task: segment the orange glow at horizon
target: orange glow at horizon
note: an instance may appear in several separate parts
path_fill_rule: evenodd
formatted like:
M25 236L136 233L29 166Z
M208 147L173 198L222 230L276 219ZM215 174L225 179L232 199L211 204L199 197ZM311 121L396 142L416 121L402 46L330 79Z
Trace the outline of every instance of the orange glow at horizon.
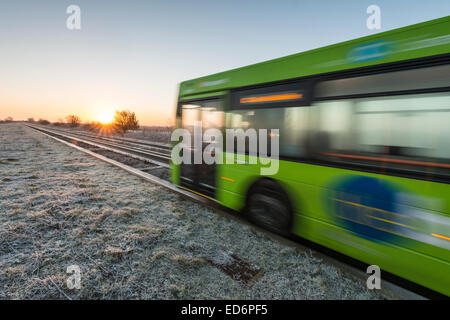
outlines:
M116 110L128 109L136 113L140 125L155 126L160 126L173 125L175 122L175 110L170 108L163 110L159 110L155 108L150 108L143 106L137 106L136 108L128 107L121 108L120 106L116 106L108 108L102 108L98 109L94 106L88 106L70 105L61 107L61 104L45 104L41 103L35 104L26 102L24 103L13 101L8 101L0 98L0 121L10 116L15 120L26 120L29 118L34 118L34 120L45 119L54 122L64 120L67 115L74 114L81 118L82 123L96 121L106 124L112 121Z
M169 97L155 98L151 99L146 97L141 98L133 97L129 97L128 95L107 97L103 92L101 97L96 97L96 93L90 92L88 88L79 89L84 93L72 100L67 98L67 93L64 88L60 88L47 93L45 88L35 89L32 90L27 88L27 94L25 95L19 90L3 90L0 94L0 121L10 116L15 120L26 120L29 118L34 118L34 120L45 119L53 123L65 120L66 116L73 114L79 116L83 124L84 123L96 121L107 122L113 118L116 110L129 110L136 113L137 118L141 126L161 126L174 125L175 121L175 103L173 98Z
M95 121L97 121L103 124L107 124L111 123L114 119L114 111L108 110L101 110L96 114L95 119Z

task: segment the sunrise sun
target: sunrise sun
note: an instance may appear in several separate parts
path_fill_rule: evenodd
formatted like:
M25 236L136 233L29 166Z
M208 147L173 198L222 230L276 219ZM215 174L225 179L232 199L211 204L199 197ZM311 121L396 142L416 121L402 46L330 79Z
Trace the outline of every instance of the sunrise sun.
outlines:
M114 118L114 112L112 111L102 111L98 113L96 117L95 117L97 121L101 122L103 124L107 124L112 122Z

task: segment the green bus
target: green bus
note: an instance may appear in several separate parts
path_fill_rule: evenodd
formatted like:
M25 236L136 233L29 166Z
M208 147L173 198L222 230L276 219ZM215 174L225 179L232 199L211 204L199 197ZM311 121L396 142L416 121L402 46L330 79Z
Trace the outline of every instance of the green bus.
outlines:
M180 83L175 126L191 132L195 121L201 120L203 130L214 128L224 132L228 129L278 129L278 172L268 175L262 174L261 168L267 165L260 153L240 152L242 161L207 164L171 163L171 180L178 186L204 196L245 215L258 224L278 232L291 233L371 265L378 265L381 269L450 297L450 16L272 60L187 81ZM225 147L215 155L237 157L238 151ZM192 153L196 148L183 148L182 153Z

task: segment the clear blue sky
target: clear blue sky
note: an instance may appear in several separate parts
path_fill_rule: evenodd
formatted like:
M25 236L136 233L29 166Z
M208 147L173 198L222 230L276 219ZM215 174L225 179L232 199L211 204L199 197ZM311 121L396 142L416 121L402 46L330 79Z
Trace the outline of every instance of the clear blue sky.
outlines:
M98 112L111 112L115 109L128 108L135 111L143 124L165 124L173 120L177 86L180 81L363 36L445 16L450 13L450 0L411 1L395 0L302 1L298 0L226 0L156 1L70 0L10 1L2 0L0 4L0 119L10 116L19 119L43 117L53 121L70 113L79 114L84 121L98 117ZM80 5L82 30L70 32L66 27L66 8L72 4ZM372 4L380 5L382 24L379 32L366 29L366 8Z

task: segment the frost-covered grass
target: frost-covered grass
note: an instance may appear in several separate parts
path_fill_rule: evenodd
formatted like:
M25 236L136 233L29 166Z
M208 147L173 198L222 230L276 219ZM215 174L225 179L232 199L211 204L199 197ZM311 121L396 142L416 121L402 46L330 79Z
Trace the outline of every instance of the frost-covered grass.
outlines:
M215 213L211 209L183 198L160 187L146 182L18 124L0 125L0 298L5 299L129 299L346 299L383 299L379 293L366 290L364 283L317 258L308 250L301 251L282 245L250 227ZM236 281L217 267L220 261L226 261L232 255L237 256L256 270L261 270L258 277L247 283ZM81 289L68 290L66 268L74 263L82 269Z

